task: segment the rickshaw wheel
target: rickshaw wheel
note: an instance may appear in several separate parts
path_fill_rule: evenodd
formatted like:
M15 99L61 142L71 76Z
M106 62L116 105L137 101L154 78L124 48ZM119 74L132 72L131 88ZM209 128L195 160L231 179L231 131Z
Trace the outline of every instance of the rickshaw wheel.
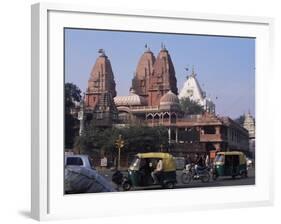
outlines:
M122 186L124 191L129 191L131 187L131 184L127 181L123 183Z
M165 188L169 189L173 189L174 187L174 183L173 182L169 182L165 184Z
M211 175L207 174L203 176L202 175L201 181L204 183L209 182L210 178L210 176Z
M248 176L247 171L245 171L240 175L244 178L247 178Z
M182 183L187 184L191 182L192 176L191 175L186 173L182 173L181 178Z
M214 173L212 176L212 178L213 180L217 180L218 176Z

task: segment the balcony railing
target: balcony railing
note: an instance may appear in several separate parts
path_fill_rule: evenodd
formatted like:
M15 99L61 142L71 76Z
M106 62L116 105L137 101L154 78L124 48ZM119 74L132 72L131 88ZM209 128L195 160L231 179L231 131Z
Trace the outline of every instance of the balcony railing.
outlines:
M153 110L158 111L159 110L159 106L135 106L130 109L133 111L143 111L145 110L152 111L152 110L155 111Z

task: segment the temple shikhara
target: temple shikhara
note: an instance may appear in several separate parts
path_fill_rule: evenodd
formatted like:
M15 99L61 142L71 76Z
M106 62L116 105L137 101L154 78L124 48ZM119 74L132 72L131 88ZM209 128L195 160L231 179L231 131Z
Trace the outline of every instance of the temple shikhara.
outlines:
M216 114L215 105L202 89L199 83L194 69L188 74L185 82L178 85L175 70L171 56L163 43L157 55L155 54L146 46L144 53L140 57L134 74L132 78L131 88L127 90L129 95L121 96L116 92L116 85L114 77L114 70L109 59L104 50L100 49L98 56L90 74L87 87L81 108L82 115L80 121L80 134L86 122L94 121L98 127L110 127L115 126L121 128L130 125L164 126L167 130L169 139L170 149L175 155L183 155L196 152L200 153L205 152L212 154L218 151L239 150L247 153L249 150L249 131L252 138L253 123L251 117L247 117L244 127L235 122L228 117L221 117ZM182 109L180 105L180 100L184 98L188 98L202 106L205 112L202 114L187 115ZM182 87L179 91L178 86Z

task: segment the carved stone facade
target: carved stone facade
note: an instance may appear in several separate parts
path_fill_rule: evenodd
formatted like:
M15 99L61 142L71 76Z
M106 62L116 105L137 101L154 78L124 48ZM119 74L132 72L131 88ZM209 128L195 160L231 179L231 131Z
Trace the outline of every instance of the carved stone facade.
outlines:
M250 113L246 113L248 114L245 114L245 119L243 125L244 128L248 130L249 136L249 149L252 155L251 155L254 159L255 157L255 121L253 117Z
M138 63L136 71L135 76L132 81L132 87L137 95L141 96L147 99L148 99L148 96L149 82L152 77L153 73L153 66L155 62L155 58L154 54L149 50L151 49L147 49L141 57Z
M169 53L167 49L163 45L156 59L153 53L148 48L141 57L139 61L135 75L132 81L132 87L138 95L146 98L149 106L155 106L159 105L161 97L165 94L170 91L177 95L178 94L177 83L174 67Z
M98 102L96 105L95 109L92 111L93 115L94 123L96 126L103 127L110 127L115 123L118 121L118 111L115 105L112 97L111 92L106 91L102 93L101 94Z
M197 103L203 107L205 111L215 114L215 105L211 99L206 97L206 93L202 90L200 85L196 77L198 75L194 73L194 68L192 68L192 72L191 75L188 75L186 80L179 94L179 98L181 99L184 98L188 98L193 101Z
M99 101L100 98L102 93L107 92L113 97L117 96L116 95L116 86L112 69L110 61L102 49L99 52L100 54L96 61L94 66L93 67L90 75L90 79L88 81L88 87L86 91L85 100L85 107L88 108L95 108L95 107Z
M149 94L148 105L152 106L159 105L161 97L171 90L176 95L178 94L177 83L177 79L176 79L174 67L169 53L167 49L163 47L159 53L156 59L155 63L153 67L153 73L149 81L149 88L148 92Z

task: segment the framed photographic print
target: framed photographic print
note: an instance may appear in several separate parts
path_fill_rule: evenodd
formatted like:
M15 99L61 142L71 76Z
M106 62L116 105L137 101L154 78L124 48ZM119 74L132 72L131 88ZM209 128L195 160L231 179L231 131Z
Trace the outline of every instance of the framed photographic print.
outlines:
M269 132L269 111L267 97L271 82L272 19L251 17L178 12L97 9L89 7L40 3L32 6L32 206L32 217L41 220L63 218L96 217L108 215L119 215L176 211L180 212L190 209L237 207L268 205L273 201L272 177L270 172L272 168L272 149Z

